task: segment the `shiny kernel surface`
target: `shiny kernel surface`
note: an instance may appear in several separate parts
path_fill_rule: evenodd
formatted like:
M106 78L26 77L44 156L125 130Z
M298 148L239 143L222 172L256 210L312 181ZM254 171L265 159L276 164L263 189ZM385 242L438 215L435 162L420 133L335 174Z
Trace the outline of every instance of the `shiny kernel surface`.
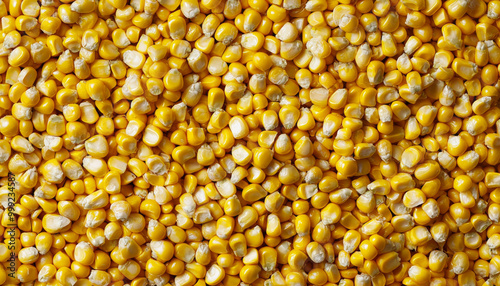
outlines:
M487 286L500 285L500 38L500 1L494 0L200 0L70 0L66 1L0 0L0 253L0 285L71 286L194 286L217 285L299 286L314 285L337 286L430 285ZM15 274L8 268L11 250L17 259ZM15 215L15 229L11 231L9 215Z

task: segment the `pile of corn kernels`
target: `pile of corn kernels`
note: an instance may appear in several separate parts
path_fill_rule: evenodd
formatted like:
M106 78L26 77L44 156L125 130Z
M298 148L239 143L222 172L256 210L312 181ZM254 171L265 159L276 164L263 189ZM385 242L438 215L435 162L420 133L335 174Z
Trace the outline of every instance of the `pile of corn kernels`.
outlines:
M500 0L154 0L2 0L0 8L0 286L194 286L217 285L295 286L310 285L341 286L477 286L500 286Z

